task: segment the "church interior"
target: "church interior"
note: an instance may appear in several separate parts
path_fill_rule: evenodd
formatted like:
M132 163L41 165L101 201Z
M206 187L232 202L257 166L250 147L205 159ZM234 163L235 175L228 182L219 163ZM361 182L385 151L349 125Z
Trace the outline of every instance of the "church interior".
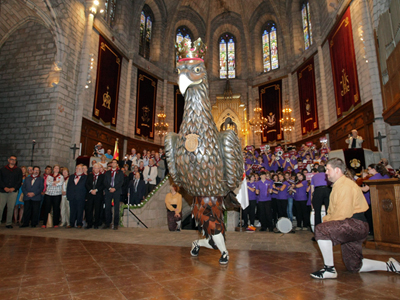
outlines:
M232 129L237 135L243 149L250 145L257 149L264 145L271 147L292 145L298 149L309 142L318 146L325 139L332 152L348 148L345 141L355 128L364 141L362 147L379 159L386 158L396 171L400 166L400 0L35 0L0 0L0 159L5 165L10 154L17 156L19 165L62 165L74 171L77 157L90 156L99 141L105 149L113 149L118 140L120 158L134 148L138 151L163 149L165 133L178 132L183 119L185 102L178 85L176 42L201 39L207 46L204 62L207 70L212 116L219 131ZM346 272L340 257L340 247L334 247L341 278L337 281L315 282L308 275L323 262L310 232L298 232L294 235L251 233L227 231L227 244L231 251L230 264L224 268L217 264L217 255L208 249L201 250L208 256L190 258L188 242L197 232L174 233L160 230L156 219L154 228L122 228L117 232L103 234L47 231L38 232L31 228L11 231L0 228L0 299L303 299L314 297L325 299L398 299L400 277L376 273L354 274ZM399 246L365 250L366 257L375 259L400 258ZM260 131L255 130L251 120L263 119L266 124ZM394 243L400 243L399 213L392 234L399 237ZM138 210L138 215L143 218L148 212ZM190 202L185 208L190 215ZM165 215L165 206L158 209Z

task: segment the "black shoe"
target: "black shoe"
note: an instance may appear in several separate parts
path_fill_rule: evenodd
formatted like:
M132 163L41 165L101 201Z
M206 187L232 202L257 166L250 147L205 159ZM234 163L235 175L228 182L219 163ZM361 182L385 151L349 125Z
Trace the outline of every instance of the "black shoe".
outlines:
M118 230L118 225L114 225L113 230Z
M229 256L227 251L224 251L219 260L219 262L221 265L225 265L228 264L229 260Z
M261 227L260 231L264 232L268 230L266 228L262 228Z
M192 244L192 248L190 252L192 256L196 256L194 257L198 256L200 248L200 247L197 243L197 241L193 241Z
M19 228L22 228L29 227L29 225L23 225L19 226Z
M31 228L36 228L36 225L31 225Z
M175 230L178 232L182 231L178 228L178 229Z
M100 229L109 229L110 227L110 226L105 224L106 225L102 225L104 226Z
M14 227L11 225L7 225L4 227L11 229Z
M333 279L337 278L337 273L334 266L331 266L329 267L325 265L323 269L320 270L310 274L310 276L316 279Z
M92 227L93 226L89 226L85 227L85 229L91 229Z
M98 226L94 226L94 229L98 229L99 227Z
M315 242L316 242L316 241L315 237L312 237L311 240Z

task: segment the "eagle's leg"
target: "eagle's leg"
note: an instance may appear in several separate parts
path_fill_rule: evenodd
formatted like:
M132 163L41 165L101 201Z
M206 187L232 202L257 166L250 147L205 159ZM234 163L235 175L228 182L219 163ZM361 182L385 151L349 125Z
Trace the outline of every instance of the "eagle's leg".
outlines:
M195 204L193 210L193 215L199 228L199 230L205 237L205 239L197 240L192 243L191 256L197 256L201 246L208 248L219 249L222 255L220 261L221 264L226 264L229 258L225 243L225 227L223 213L223 201L224 197L218 196L220 197L195 197Z

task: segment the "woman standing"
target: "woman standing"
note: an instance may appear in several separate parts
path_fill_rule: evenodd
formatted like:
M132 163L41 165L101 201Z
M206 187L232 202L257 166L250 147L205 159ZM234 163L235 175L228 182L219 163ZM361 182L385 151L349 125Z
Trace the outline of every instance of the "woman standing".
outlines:
M53 208L53 224L54 228L58 228L60 219L60 207L62 196L62 190L64 181L64 177L59 173L60 167L58 164L53 167L53 174L48 176L46 182L46 190L44 199L45 209L44 224L43 222L42 228L46 228L47 224L48 216L51 211L52 206Z
M25 166L21 166L22 176L22 183L18 193L16 202L14 208L14 218L17 226L22 224L22 218L23 216L24 206L22 188L22 184L24 183L25 179L28 175L27 169ZM18 212L19 209L19 214Z
M288 190L289 184L285 179L284 175L280 173L279 172L278 177L279 181L283 183L282 184L281 186L274 185L274 188L279 191L278 192L277 197L278 219L282 217L288 218L287 217L288 196Z
M170 188L170 193L167 194L165 199L165 203L167 208L167 215L168 225L169 231L180 231L180 228L182 216L182 196L179 192L179 188L176 184L172 184Z
M64 182L62 187L62 191L61 210L61 226L69 226L70 224L70 209L69 202L66 195L66 192L69 179L69 172L68 168L64 167L62 173L63 174Z
M294 194L294 205L296 209L297 215L296 217L297 221L297 225L296 230L307 230L309 223L309 211L307 207L307 192L308 184L304 177L303 173L297 173L297 180L294 186L295 193Z
M255 218L257 202L256 187L255 177L253 173L248 176L247 187L249 200L249 204L245 210L243 212L243 216L244 224L246 228L246 231L255 231L256 227L254 226L255 222ZM248 226L248 216L250 219L250 226Z

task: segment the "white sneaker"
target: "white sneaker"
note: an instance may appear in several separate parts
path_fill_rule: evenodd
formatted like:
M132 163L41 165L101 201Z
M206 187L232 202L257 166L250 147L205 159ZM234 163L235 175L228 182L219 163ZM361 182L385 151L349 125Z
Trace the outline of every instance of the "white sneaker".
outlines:
M300 227L296 227L295 230L297 231L301 231L303 229Z
M256 219L254 226L257 227L261 227L261 223L257 220Z
M388 272L393 272L397 274L400 274L400 263L395 259L391 257L386 264L387 264L387 268Z
M325 265L323 269L320 270L310 274L310 276L316 279L333 279L337 278L337 273L335 267L329 267Z

